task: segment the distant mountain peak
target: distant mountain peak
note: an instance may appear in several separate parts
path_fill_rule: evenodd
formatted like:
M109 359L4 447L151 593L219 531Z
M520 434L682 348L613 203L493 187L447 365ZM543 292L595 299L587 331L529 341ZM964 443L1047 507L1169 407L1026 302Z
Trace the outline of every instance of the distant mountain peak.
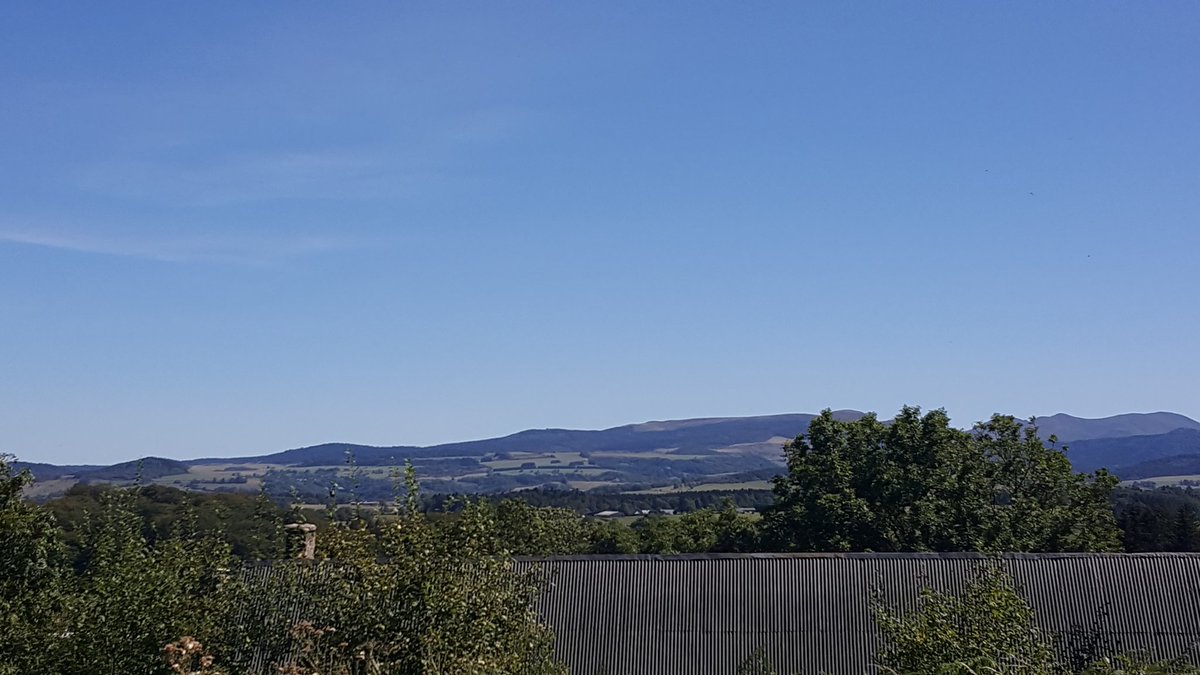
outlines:
M1062 413L1036 418L1040 436L1044 439L1052 435L1056 436L1061 443L1104 438L1116 438L1164 434L1179 429L1193 429L1200 430L1200 422L1177 413L1160 411L1147 413L1128 413L1099 418L1085 418Z

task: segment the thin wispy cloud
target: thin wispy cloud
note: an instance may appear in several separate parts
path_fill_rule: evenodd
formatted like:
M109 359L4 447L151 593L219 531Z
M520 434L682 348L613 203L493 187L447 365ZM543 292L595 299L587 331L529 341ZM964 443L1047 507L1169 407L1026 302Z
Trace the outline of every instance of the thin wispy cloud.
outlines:
M275 153L247 153L224 157L189 157L171 154L147 153L143 156L106 160L79 167L73 181L77 187L87 192L143 201L162 201L178 206L209 207L274 200L321 199L361 199L388 195L402 190L412 179L412 172L398 162L384 160L365 153L331 153L291 151Z
M177 207L220 207L272 201L302 201L315 200L350 202L402 199L441 190L461 177L463 167L472 168L472 150L521 138L550 118L545 112L516 106L491 106L442 117L431 113L412 122L411 127L378 134L371 142L328 147L257 147L253 144L216 149L211 135L154 135L130 137L114 154L78 163L63 173L68 185L85 193Z
M354 247L362 243L352 238L307 234L287 235L254 235L196 234L173 236L140 234L136 235L92 234L63 231L10 230L0 230L0 244L32 246L73 252L137 258L166 262L215 262L259 264L295 257L316 254Z

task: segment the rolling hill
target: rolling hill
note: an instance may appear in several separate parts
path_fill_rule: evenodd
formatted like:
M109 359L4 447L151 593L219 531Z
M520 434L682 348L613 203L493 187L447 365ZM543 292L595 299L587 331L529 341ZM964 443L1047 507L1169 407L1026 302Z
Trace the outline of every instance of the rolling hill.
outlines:
M147 481L171 475L184 474L188 472L190 465L181 461L157 457L148 457L138 460L116 464L86 472L80 475L84 480L101 482L110 481L131 481L140 478Z
M406 458L480 457L494 453L615 452L644 453L668 449L678 454L703 454L734 445L761 443L780 438L791 439L804 432L815 414L785 414L780 415L732 418L707 418L651 422L627 425L601 430L540 429L523 431L504 437L423 447L405 446L381 447L339 443L329 443L270 454L236 459L212 459L192 460L193 464L237 461L245 463L265 463L305 466L339 465L344 462L347 451L353 452L356 463L363 466L391 465ZM834 413L840 419L856 419L864 413L844 409Z
M533 487L624 490L649 489L687 489L699 485L761 481L784 468L782 445L806 430L813 414L784 414L780 415L652 421L600 430L532 429L502 437L420 447L328 443L245 457L178 460L153 457L106 467L19 464L45 483L44 493L65 489L75 482L127 482L136 478L140 467L142 479L189 489L227 491L267 489L277 495L296 490L306 499L322 501L335 486L356 483L370 499L384 499L391 489L390 468L411 460L428 491L437 492L496 492ZM1107 466L1118 474L1145 475L1152 467L1133 469L1137 464L1175 458L1170 466L1192 466L1188 457L1200 457L1200 423L1181 415L1159 411L1090 419L1058 414L1036 419L1043 439L1053 434L1069 446L1068 455L1078 471ZM835 413L839 419L854 420L864 413L844 409ZM347 453L352 454L357 470L347 467ZM356 471L355 481L345 480Z
M1036 419L1040 436L1045 439L1052 435L1056 436L1060 443L1074 444L1078 441L1097 439L1107 439L1164 434L1179 429L1200 430L1200 423L1185 416L1168 412L1155 412L1151 413L1134 413L1122 414L1104 418L1081 418L1062 413Z
M1122 480L1141 480L1150 478L1171 477L1188 477L1195 481L1200 474L1200 453L1171 456L1147 461L1120 468L1116 472Z
M1122 478L1132 477L1126 469L1166 458L1193 455L1200 456L1200 430L1189 428L1178 428L1167 433L1109 438L1099 438L1077 441L1069 444L1067 455L1077 470L1092 470L1102 467L1108 468ZM1160 473L1151 475L1168 475Z

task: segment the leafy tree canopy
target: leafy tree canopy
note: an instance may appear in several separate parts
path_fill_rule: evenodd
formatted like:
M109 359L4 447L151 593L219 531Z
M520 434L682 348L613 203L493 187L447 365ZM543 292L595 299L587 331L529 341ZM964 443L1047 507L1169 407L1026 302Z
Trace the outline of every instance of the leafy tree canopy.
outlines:
M893 421L884 424L873 413L854 421L838 421L828 409L813 421L806 433L785 446L789 472L775 479L775 504L765 513L764 534L768 546L776 550L824 551L1119 551L1120 541L1109 500L1118 480L1103 469L1092 474L1074 473L1063 451L1043 444L1032 421L1024 425L1010 416L996 415L967 432L953 428L944 409L922 413L918 407L904 407Z

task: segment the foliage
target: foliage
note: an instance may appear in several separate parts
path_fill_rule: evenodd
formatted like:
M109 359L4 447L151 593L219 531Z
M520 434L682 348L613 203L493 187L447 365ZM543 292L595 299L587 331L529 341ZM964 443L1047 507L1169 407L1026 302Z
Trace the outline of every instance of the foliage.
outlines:
M752 518L738 514L732 502L726 502L721 510L703 509L676 517L653 516L637 521L634 526L639 536L641 552L665 554L719 552L748 552L756 550L758 537L756 521Z
M1011 416L994 415L989 422L977 425L971 439L986 461L985 485L995 497L986 507L987 518L985 536L976 550L1039 551L1120 551L1119 536L1111 506L1111 494L1119 481L1104 469L1088 474L1074 473L1064 451L1046 447L1038 436L1034 420L1023 427Z
M1102 470L1090 475L1073 473L1063 452L1043 445L1033 424L1023 426L1011 417L998 415L967 433L953 428L944 410L921 414L918 408L906 407L887 425L871 414L854 421L838 421L828 409L812 422L807 433L786 446L788 473L775 479L776 503L765 512L764 539L775 550L828 551L1117 551L1118 535L1108 498L1117 480Z
M736 671L736 675L779 675L777 670L773 666L766 654L764 649L759 648L739 664Z
M1155 490L1119 489L1116 494L1115 505L1116 520L1123 533L1123 542L1126 552L1166 551L1187 552L1200 552L1200 490L1164 487Z
M746 552L757 550L758 530L755 518L738 513L732 502L727 500L720 510L702 509L678 516L652 515L636 519L630 524L619 520L597 519L587 520L566 509L547 507L538 508L516 500L505 500L496 505L497 536L507 549L517 555L549 555L634 553L665 554L720 552Z
M24 501L20 493L32 480L28 472L13 473L10 467L11 458L0 454L0 673L4 672L6 665L25 664L40 668L53 631L55 607L63 592L61 568L65 558L53 517L47 512Z
M86 563L81 573L71 577L69 596L65 599L61 613L62 635L71 638L57 641L52 652L57 672L67 675L73 673L116 672L132 674L161 672L163 645L182 635L196 635L201 641L221 644L227 627L223 620L236 600L233 570L235 562L228 547L217 537L200 533L191 518L182 520L174 532L151 543L142 535L141 520L134 510L135 494L124 489L104 493L101 510L89 520L85 539Z
M5 625L0 632L0 671L69 675L102 672L137 674L163 672L160 651L165 643L184 633L216 638L220 632L231 562L228 548L215 538L198 533L194 519L179 518L174 532L151 543L144 536L141 519L134 511L135 491L107 490L81 529L81 570L73 569L60 539L61 535L51 511L21 501L20 492L29 476L14 476L0 457L0 545L6 554L0 557L0 607Z
M220 537L227 542L236 556L246 560L268 560L280 557L283 551L282 524L287 511L272 502L264 495L190 492L160 485L147 485L129 493L132 498L130 506L140 520L139 526L144 537L151 543L168 536L187 520L201 533ZM102 510L106 495L121 492L122 488L105 485L76 485L68 490L64 496L47 502L45 506L54 516L63 530L65 541L72 556L81 562L88 521Z
M997 566L989 564L981 566L976 575L958 596L924 589L918 611L906 615L895 613L880 605L876 606L876 620L887 641L887 646L876 656L881 670L906 675L966 675L975 673L1047 675L1058 671L1050 639L1036 628L1033 621L1033 611L1016 590L1013 580Z
M734 504L730 501L726 501L721 509L714 514L713 523L715 542L710 550L714 552L731 553L756 551L760 549L760 531L758 516L743 515L738 512Z
M993 560L980 565L971 581L957 594L938 592L927 588L922 590L920 604L915 611L904 613L886 606L878 594L875 599L875 618L887 644L875 657L880 672L902 675L1044 675L1073 672L1086 675L1199 675L1200 669L1181 658L1171 661L1153 661L1129 655L1102 657L1094 653L1067 655L1069 662L1081 661L1073 666L1059 660L1054 639L1036 627L1033 610L1020 594L1014 580Z
M160 488L85 490L73 497L93 500L73 524L77 557L67 556L51 511L20 499L29 475L14 474L0 457L0 573L0 674L26 673L155 675L169 671L208 675L259 671L250 664L255 655L269 655L281 672L335 675L446 673L487 674L560 672L549 656L553 635L540 622L531 604L541 585L537 572L517 573L499 537L497 514L488 503L468 503L438 524L419 510L412 474L404 501L397 503L398 517L370 524L357 509L321 532L319 561L279 562L269 568L242 568L219 531L230 521L219 514L213 528L201 524L201 512L188 496L166 510L168 527L144 511L148 504L162 504ZM547 525L529 540L546 547L587 538L568 529L560 533L563 513L533 514ZM283 518L266 499L251 500L251 518L261 521L261 532L276 532ZM523 514L506 515L512 527Z
M502 538L505 547L515 555L540 555L585 553L589 551L586 522L579 515L568 509L550 507L538 508L521 501L509 499L501 501L495 506L494 516L498 535Z
M277 665L292 672L495 674L559 672L551 657L552 635L533 611L533 601L541 585L536 572L514 572L509 552L497 538L497 515L487 503L466 503L457 513L437 526L420 510L416 483L410 467L403 500L396 500L397 517L381 522L377 534L360 521L339 522L322 533L317 551L323 562L316 564L277 565L263 591L273 599L272 610L242 616L240 632L290 637L271 646ZM294 624L297 610L306 624Z
M540 488L489 496L488 500L496 502L512 499L524 502L533 506L565 508L586 515L608 510L614 510L631 516L645 510L652 511L669 510L678 513L685 513L705 508L720 508L726 500L733 501L736 507L760 508L769 506L773 501L771 490L712 490L665 493L642 493L614 492L597 489L587 491L573 490L553 490ZM427 510L444 510L444 504L455 499L454 495L434 495L424 505Z
M631 527L618 521L595 521L589 531L589 546L592 553L601 554L635 554L639 552L641 547L638 535Z
M535 506L513 499L499 501L495 507L496 537L505 548L515 555L532 556L586 554L666 554L720 552L749 552L757 549L758 539L757 520L753 517L738 513L732 501L726 500L721 509L702 509L678 516L651 515L635 519L631 524L617 519L586 519L567 509ZM453 523L452 517L438 522Z

